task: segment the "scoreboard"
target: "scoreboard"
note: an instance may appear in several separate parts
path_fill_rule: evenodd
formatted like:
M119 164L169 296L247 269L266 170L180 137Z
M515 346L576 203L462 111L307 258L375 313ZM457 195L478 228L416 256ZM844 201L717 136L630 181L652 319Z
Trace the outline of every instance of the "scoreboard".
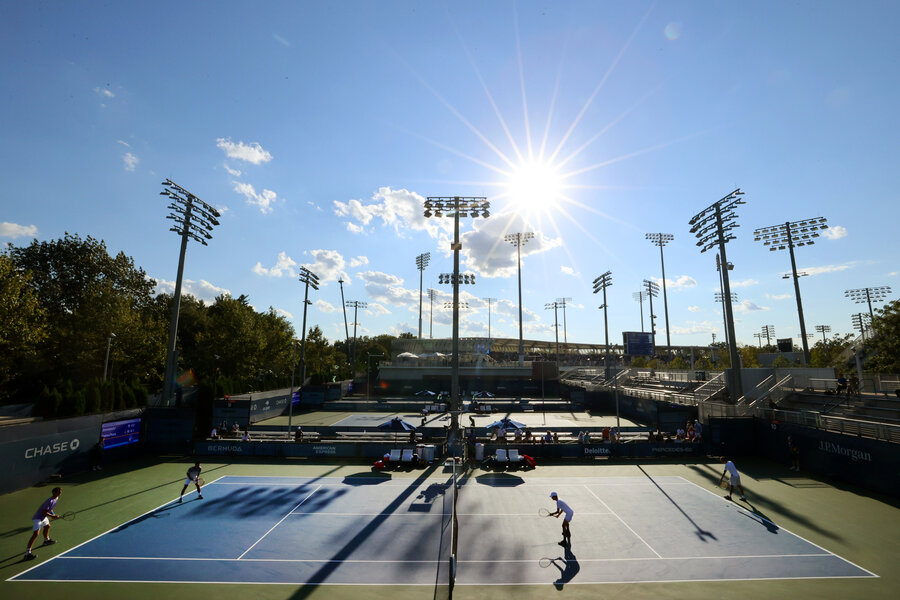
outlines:
M101 429L102 448L106 449L138 443L141 426L141 418L130 419L103 423Z

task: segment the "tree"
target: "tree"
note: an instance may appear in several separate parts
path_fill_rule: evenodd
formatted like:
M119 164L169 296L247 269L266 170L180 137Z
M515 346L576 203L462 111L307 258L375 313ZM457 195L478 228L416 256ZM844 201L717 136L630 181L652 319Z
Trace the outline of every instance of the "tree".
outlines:
M872 327L873 335L867 340L866 347L867 358L866 363L866 370L875 372L896 374L900 372L900 300L894 300L882 309L877 309L875 317L872 321Z
M836 335L829 339L817 342L810 350L810 366L820 368L843 368L845 361L842 356L849 347L853 337L850 333L843 336Z
M8 401L16 396L19 388L24 382L22 376L30 371L30 365L34 364L39 345L48 337L44 311L41 307L37 296L30 284L30 276L28 272L17 269L14 263L6 253L0 253L0 402Z

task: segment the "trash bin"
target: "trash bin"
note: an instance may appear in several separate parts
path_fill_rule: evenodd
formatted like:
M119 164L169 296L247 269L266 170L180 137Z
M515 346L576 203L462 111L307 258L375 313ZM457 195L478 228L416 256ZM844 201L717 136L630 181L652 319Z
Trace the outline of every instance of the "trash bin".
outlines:
M431 463L435 460L436 448L434 445L428 445L420 444L416 446L416 453L418 454L420 461Z
M475 460L480 461L484 460L484 443L475 443Z

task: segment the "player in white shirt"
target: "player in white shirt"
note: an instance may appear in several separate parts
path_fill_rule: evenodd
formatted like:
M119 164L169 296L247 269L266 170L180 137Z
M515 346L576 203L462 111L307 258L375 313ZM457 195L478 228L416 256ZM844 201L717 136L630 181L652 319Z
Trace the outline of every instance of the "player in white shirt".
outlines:
M726 474L730 474L730 482L728 495L724 497L731 501L732 497L731 495L735 486L738 488L741 494L740 499L742 501L746 501L744 489L741 484L740 476L733 462L728 459L725 463L725 468L718 484L721 485L724 480Z
M199 462L196 462L194 466L189 468L186 473L186 478L185 483L180 495L178 502L181 503L185 492L189 486L193 483L196 487L198 494L198 499L203 499L199 479L202 468Z
M556 501L557 505L557 510L549 515L559 518L560 514L564 514L564 520L562 524L562 530L563 540L558 543L560 546L567 547L571 545L571 536L569 524L573 517L574 513L573 509L565 502L559 499L556 492L551 492L550 498Z

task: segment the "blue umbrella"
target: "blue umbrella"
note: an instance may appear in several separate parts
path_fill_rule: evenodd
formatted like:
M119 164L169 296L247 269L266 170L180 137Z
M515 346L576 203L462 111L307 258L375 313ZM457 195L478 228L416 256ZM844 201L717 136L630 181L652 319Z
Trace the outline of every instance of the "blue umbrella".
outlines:
M415 426L405 421L398 417L396 417L377 426L378 429L384 429L392 431L408 431L415 430Z
M527 426L525 424L505 418L490 424L486 426L487 429L496 428L502 426L506 429L526 429Z

